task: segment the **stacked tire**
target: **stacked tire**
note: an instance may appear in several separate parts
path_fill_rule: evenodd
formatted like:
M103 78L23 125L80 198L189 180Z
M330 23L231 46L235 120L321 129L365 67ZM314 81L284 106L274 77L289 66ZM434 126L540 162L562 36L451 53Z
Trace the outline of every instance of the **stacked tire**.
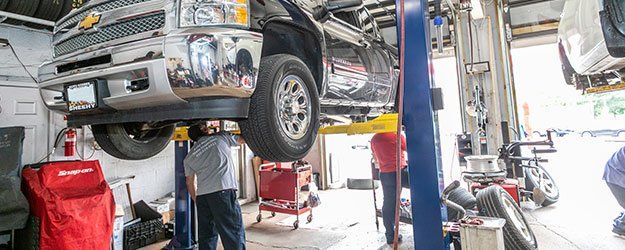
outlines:
M482 216L501 218L506 220L503 230L505 245L505 250L532 250L537 248L537 240L529 224L525 218L521 209L513 198L501 187L497 185L493 185L478 192L477 196L477 200L479 211Z
M0 11L4 11L12 13L45 20L50 21L56 21L69 13L75 0L31 0L27 1L19 0L0 0ZM38 29L51 28L42 25L30 23L12 19L7 19L4 23L16 25L25 25L29 27Z

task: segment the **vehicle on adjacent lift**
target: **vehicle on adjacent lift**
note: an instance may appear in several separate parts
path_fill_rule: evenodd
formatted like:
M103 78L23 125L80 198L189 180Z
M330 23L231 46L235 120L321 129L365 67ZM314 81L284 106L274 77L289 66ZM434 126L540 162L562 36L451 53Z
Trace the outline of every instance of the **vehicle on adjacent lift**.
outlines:
M396 48L385 43L374 18L363 5L362 0L329 0L320 5L313 1L271 1L227 0L214 2L194 0L93 0L58 21L54 29L53 43L54 59L41 66L39 72L41 96L49 109L67 114L68 126L91 125L96 140L107 153L122 159L144 159L155 155L167 146L177 122L225 119L238 121L244 138L253 151L265 159L278 162L300 159L308 152L315 140L321 117L335 115L363 116L380 114L392 110L395 105L397 83Z
M618 0L568 0L565 4L561 18L558 33L558 41L563 73L567 84L572 85L579 89L584 89L594 86L606 85L621 82L625 71L625 2Z

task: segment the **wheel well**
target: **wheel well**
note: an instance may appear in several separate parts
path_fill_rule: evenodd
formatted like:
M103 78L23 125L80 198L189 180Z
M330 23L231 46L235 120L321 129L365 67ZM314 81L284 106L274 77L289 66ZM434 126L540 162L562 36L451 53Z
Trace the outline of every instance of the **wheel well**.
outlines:
M291 54L301 59L309 68L315 80L318 91L322 90L323 77L324 73L322 59L322 52L319 39L309 30L298 25L276 21L273 21L266 24L263 28L263 40L262 57L278 54Z

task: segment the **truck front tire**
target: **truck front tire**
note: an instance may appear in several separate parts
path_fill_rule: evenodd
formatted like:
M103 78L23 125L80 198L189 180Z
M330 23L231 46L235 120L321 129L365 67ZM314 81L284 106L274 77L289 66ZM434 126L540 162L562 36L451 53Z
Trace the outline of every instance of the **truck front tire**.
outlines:
M109 124L91 125L93 134L99 146L107 153L117 158L127 160L141 160L149 158L157 154L167 147L171 140L175 127L174 125L166 126L159 128L151 129L147 130L141 129L142 123L121 123L119 124Z
M277 162L286 162L298 160L304 157L314 144L319 126L319 98L313 75L302 60L292 55L283 54L262 57L255 91L251 98L248 118L239 122L242 134L248 145L257 155L266 160Z

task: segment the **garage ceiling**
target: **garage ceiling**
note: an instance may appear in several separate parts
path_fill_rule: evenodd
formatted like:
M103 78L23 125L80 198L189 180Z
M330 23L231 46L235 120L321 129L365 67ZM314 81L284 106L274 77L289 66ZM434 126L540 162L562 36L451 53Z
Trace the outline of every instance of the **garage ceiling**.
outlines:
M509 8L509 16L514 39L527 38L549 34L556 34L560 16L565 0L508 0L507 4ZM381 29L395 28L396 24L396 8L394 0L365 0L365 5L376 19ZM433 1L430 1L430 12L432 17L434 12ZM446 15L447 7L443 3L443 15ZM456 4L457 0L451 0Z

